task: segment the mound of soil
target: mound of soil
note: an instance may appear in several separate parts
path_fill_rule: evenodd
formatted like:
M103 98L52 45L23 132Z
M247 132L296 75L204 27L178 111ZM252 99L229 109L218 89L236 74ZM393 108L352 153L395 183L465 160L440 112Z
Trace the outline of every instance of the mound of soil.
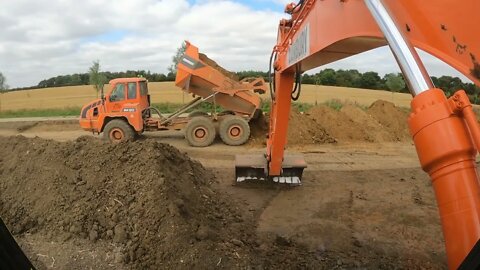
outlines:
M247 143L250 145L260 146L264 145L265 147L269 129L269 116L267 115L263 114L258 118L256 119L252 119L249 124L250 124L250 129L251 133L249 141Z
M329 107L325 106L317 106L308 111L307 115L312 119L319 125L325 128L325 130L339 142L352 141L369 141L369 136L364 132L363 127L353 120L343 112L337 111Z
M341 112L345 114L352 121L356 123L360 130L359 130L365 137L365 141L370 142L382 142L395 141L394 136L381 126L376 119L371 116L366 112L360 108L356 106L352 105L347 105L342 107Z
M289 120L288 137L288 144L293 145L316 144L339 142L345 143L352 142L371 142L375 143L382 142L409 141L410 137L407 125L407 113L393 104L389 102L379 100L371 105L371 107L366 111L354 105L346 105L342 107L340 111L336 110L324 105L315 106L304 114L292 109ZM268 126L269 120L267 115L265 117L251 122L251 145L265 145L266 137L268 133Z
M335 139L329 135L325 129L312 119L301 113L297 109L292 109L289 119L288 136L288 144L314 144L331 143L335 142Z
M407 113L393 104L389 102L379 100L372 104L370 108L365 111L358 107L353 105L344 105L340 111L338 111L324 105L316 106L308 111L307 115L323 128L339 142L389 142L410 140L407 124Z
M387 101L379 100L375 102L368 108L367 113L377 120L390 134L394 135L396 139L400 141L409 140L411 137L408 130L408 123L407 125L408 114L407 112L397 107L392 103Z
M135 269L211 269L219 267L229 269L258 267L276 269L280 267L293 268L313 268L321 263L316 255L308 252L288 241L266 240L262 242L255 237L255 225L253 221L245 220L233 203L210 186L216 180L212 173L171 146L149 140L113 145L88 137L82 137L73 142L61 143L37 138L31 139L19 136L0 139L0 146L3 150L0 159L0 214L14 234L35 233L47 234L57 241L70 241L76 239L85 239L94 245L98 242L107 243L118 251L114 261Z
M288 131L287 136L287 143L290 145L317 144L330 143L334 143L335 139L321 126L313 120L293 108L290 114ZM248 144L255 145L265 145L269 129L269 116L267 115L254 120L250 123L251 129L251 137Z
M219 65L214 61L211 59L206 55L202 53L199 53L199 59L208 65L217 70L227 77L233 80L238 81L240 80L236 74L225 69Z

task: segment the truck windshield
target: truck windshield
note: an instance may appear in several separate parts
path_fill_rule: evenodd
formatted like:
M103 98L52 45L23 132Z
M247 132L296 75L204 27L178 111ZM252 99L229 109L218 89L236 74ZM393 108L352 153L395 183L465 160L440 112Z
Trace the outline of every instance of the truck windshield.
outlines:
M125 85L122 83L118 84L117 84L115 88L112 92L110 97L110 101L114 102L116 101L120 101L125 99Z
M140 92L141 96L145 96L149 94L148 93L147 82L145 81L141 82L139 82L140 88Z

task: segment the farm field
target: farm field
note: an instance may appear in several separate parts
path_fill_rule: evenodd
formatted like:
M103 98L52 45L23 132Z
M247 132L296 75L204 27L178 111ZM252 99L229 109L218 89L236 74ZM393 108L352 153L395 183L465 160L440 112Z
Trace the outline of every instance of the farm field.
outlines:
M7 111L41 109L49 109L80 108L85 104L96 98L96 93L92 86L74 86L68 87L50 88L8 92L0 96L1 100L1 111ZM396 93L385 91L358 89L325 86L303 85L302 92L299 102L313 104L317 103L320 104L332 100L336 100L347 103L355 103L364 106L369 106L375 101L379 99L390 101L401 107L410 107L409 103L412 97L408 94ZM182 104L191 100L191 97L183 92L175 86L173 82L149 83L149 88L152 99L152 103L167 103ZM108 85L105 85L105 93L110 90ZM266 94L264 99L268 100L269 98Z

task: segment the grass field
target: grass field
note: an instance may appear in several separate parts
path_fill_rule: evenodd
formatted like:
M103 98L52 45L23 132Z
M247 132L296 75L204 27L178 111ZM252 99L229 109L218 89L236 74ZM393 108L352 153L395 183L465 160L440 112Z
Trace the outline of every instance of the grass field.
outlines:
M92 86L75 86L71 87L48 88L10 92L0 95L0 117L21 117L44 116L63 116L78 115L81 107L96 98L97 96ZM304 85L302 88L302 94L298 103L314 104L318 104L335 101L333 103L348 103L357 104L364 107L369 105L379 99L390 101L401 107L408 107L412 97L408 94L394 93L383 91L324 86ZM193 99L175 86L173 82L163 82L161 83L149 83L149 89L153 103L166 110L162 112L168 112ZM104 90L108 92L111 88L107 85ZM261 97L266 100L270 99L268 95Z

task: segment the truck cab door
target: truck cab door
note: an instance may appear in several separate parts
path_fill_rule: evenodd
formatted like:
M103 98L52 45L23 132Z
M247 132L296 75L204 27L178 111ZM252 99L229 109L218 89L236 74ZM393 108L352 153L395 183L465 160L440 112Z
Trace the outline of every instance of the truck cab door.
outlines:
M107 110L108 112L117 113L121 112L124 103L126 98L126 85L123 83L119 83L114 86L114 87L111 92L109 98L108 96Z

